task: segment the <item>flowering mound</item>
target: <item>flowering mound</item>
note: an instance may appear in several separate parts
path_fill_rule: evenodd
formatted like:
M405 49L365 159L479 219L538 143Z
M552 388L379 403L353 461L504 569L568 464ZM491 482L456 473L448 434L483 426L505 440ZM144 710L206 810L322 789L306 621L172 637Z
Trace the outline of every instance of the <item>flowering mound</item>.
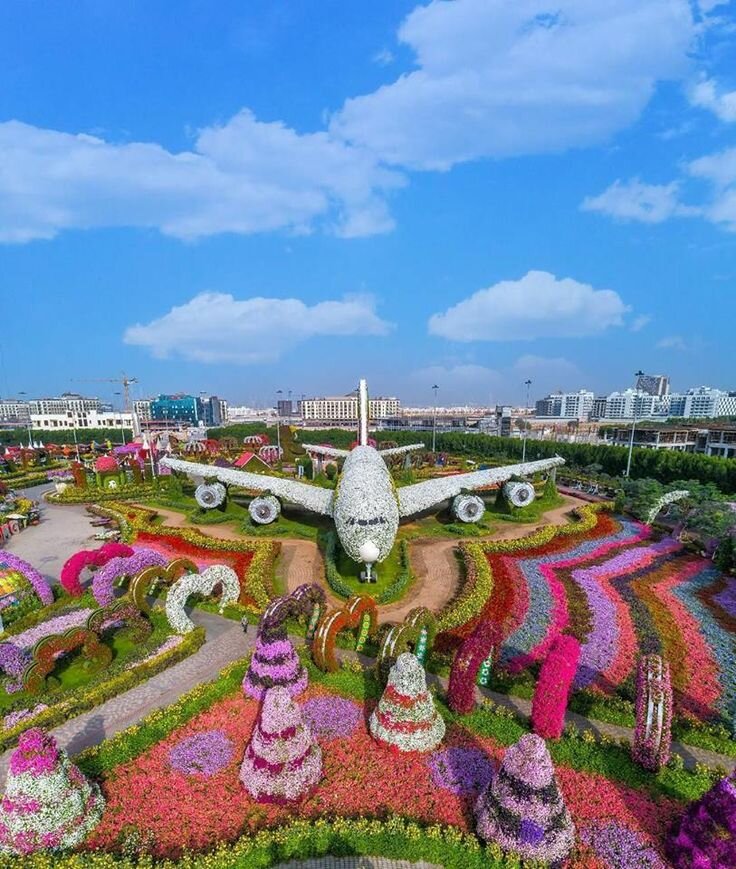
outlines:
M436 785L460 796L477 795L485 791L493 777L493 764L484 752L476 748L453 747L433 754L427 762L433 780Z
M11 553L3 550L0 554L0 566L10 569L19 573L29 582L42 604L47 605L53 602L53 593L50 586L46 580L31 564Z
M639 834L619 823L613 821L603 824L595 824L581 831L580 839L590 847L605 866L611 869L630 869L635 866L639 869L666 869L665 863L655 849Z
M70 762L66 752L59 749L54 738L37 727L24 732L11 758L5 794L0 807L0 851L13 854L27 854L41 850L59 850L72 848L82 842L90 830L98 824L104 808L104 802L97 786L89 782L75 765Z
M526 734L505 752L500 769L487 791L479 798L476 808L477 829L479 836L487 841L496 841L504 850L513 852L526 859L551 863L563 861L574 845L574 829L571 818L560 793L551 759L543 740L535 734Z
M344 738L351 736L358 726L363 716L362 708L353 701L336 696L315 697L307 701L302 708L303 717L312 730L316 737L326 739Z
M676 869L719 869L736 866L736 772L727 777L722 778L700 799L691 805L678 824L674 825L667 844L668 855Z
M232 742L222 730L212 730L183 739L169 751L169 762L172 768L187 775L195 775L203 777L210 777L226 767L232 759L234 752L234 747Z
M250 795L259 802L283 804L300 800L318 783L322 775L322 753L310 729L302 720L300 709L294 702L287 688L276 686L266 691L261 711L245 754L240 773L240 780Z
M435 708L433 699L427 689L424 669L418 660L411 652L401 653L390 671L387 685L377 706L370 718L370 732L378 742L404 752L419 751L428 751L436 747L445 735L445 723Z
M263 698L267 689L276 686L286 687L292 697L298 696L306 689L308 680L307 671L302 665L291 642L287 637L284 629L282 638L272 638L262 633L258 635L254 652L242 684L245 694L259 700Z

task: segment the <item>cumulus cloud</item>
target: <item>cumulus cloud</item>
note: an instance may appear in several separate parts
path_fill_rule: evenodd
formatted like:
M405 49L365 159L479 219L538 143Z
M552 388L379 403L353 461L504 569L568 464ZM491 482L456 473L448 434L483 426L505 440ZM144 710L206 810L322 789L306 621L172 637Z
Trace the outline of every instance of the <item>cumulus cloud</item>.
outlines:
M638 316L634 318L630 325L630 331L635 332L639 332L644 328L650 323L652 319L651 315L644 314Z
M519 280L506 280L479 291L443 312L434 314L429 321L429 333L457 341L498 341L529 340L545 337L576 337L597 334L610 327L622 325L624 315L629 309L614 290L598 289L570 278L558 279L550 273L542 271L531 271Z
M688 51L697 32L688 0L563 0L551 6L546 0L457 0L451 3L435 1L415 8L401 25L397 38L415 53L418 68L370 94L349 99L331 121L331 131L350 142L368 147L389 163L421 169L446 169L457 163L478 158L549 152L599 143L634 121L648 102L658 81L680 78L689 68Z
M135 324L124 332L124 343L147 347L156 358L180 357L205 363L229 363L249 364L275 361L292 346L315 336L386 335L393 326L376 315L374 300L368 296L347 296L341 300L320 302L311 306L298 299L283 299L256 297L239 300L227 293L200 293L183 305L173 307L167 314L146 324Z
M682 207L678 199L679 187L677 182L661 185L642 183L637 177L624 182L617 180L598 196L585 198L580 206L583 211L599 212L621 220L632 220L647 223L660 223L681 212Z
M586 198L581 206L584 210L595 211L620 219L652 223L660 223L672 217L701 217L730 231L736 231L736 147L692 160L683 166L684 177L667 185L652 185L643 183L636 178L626 182L617 181L599 196ZM685 180L705 182L707 191L698 204L686 204L679 200L679 191Z
M225 232L245 234L277 229L305 232L319 226L346 237L385 232L393 227L384 194L404 183L400 174L379 166L371 154L337 141L324 132L301 135L280 123L261 123L246 109L223 125L201 129L191 151L173 153L154 143L114 144L93 136L43 129L13 121L0 124L0 242L21 242L36 238L53 238L62 229L119 226L150 227L177 238L190 239Z
M703 78L691 87L688 93L689 99L692 105L710 111L722 121L728 123L736 121L736 91L718 93L717 83L711 78Z

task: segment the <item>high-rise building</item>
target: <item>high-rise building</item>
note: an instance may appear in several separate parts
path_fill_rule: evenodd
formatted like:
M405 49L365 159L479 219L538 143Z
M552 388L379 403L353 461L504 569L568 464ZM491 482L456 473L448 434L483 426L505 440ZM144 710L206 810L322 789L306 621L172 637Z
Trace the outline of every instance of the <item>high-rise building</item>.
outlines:
M147 422L151 420L151 405L152 399L140 399L134 401L134 411L140 422Z
M628 389L622 392L613 392L606 398L605 411L601 418L610 419L640 419L661 414L661 400L656 396L640 392L633 389Z
M102 404L99 398L88 398L75 393L66 392L58 397L33 399L29 401L29 413L34 414L63 414L69 411L81 413L89 411L103 411Z
M653 396L662 397L669 394L670 386L670 381L668 376L660 375L642 374L637 377L635 388L636 391L645 393Z
M183 424L196 426L205 421L205 416L203 402L199 397L185 394L176 394L172 395L160 395L150 402L150 415L151 421L160 422L166 426Z
M336 422L354 422L358 420L358 399L355 394L336 397L306 398L301 401L302 416L305 421ZM369 398L369 415L372 420L399 415L400 410L400 400L394 397Z
M20 401L16 399L5 399L0 401L0 423L19 424L27 424L30 420L29 402L25 401Z
M586 390L581 390L574 393L554 393L536 402L536 417L586 420L590 417L593 407L594 393Z
M727 416L736 415L736 393L716 389L706 386L690 389L683 393L673 393L666 397L666 415L670 417L683 418L715 418L721 416Z

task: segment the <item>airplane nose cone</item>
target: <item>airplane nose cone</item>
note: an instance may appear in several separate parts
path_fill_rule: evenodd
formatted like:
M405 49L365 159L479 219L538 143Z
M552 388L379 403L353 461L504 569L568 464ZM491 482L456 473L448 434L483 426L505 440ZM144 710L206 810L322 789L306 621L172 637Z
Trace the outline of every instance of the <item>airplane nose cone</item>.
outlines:
M367 564L372 564L376 562L380 553L378 546L374 542L369 540L364 542L359 549L359 553L361 560Z

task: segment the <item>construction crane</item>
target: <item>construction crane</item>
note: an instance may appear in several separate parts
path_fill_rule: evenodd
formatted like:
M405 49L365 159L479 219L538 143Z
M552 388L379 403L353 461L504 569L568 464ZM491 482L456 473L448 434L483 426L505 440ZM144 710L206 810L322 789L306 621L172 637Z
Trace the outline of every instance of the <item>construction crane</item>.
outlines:
M130 395L130 386L138 382L137 377L128 377L123 373L121 378L101 378L79 379L73 379L73 382L100 382L113 383L122 385L124 401L124 412L131 412Z

